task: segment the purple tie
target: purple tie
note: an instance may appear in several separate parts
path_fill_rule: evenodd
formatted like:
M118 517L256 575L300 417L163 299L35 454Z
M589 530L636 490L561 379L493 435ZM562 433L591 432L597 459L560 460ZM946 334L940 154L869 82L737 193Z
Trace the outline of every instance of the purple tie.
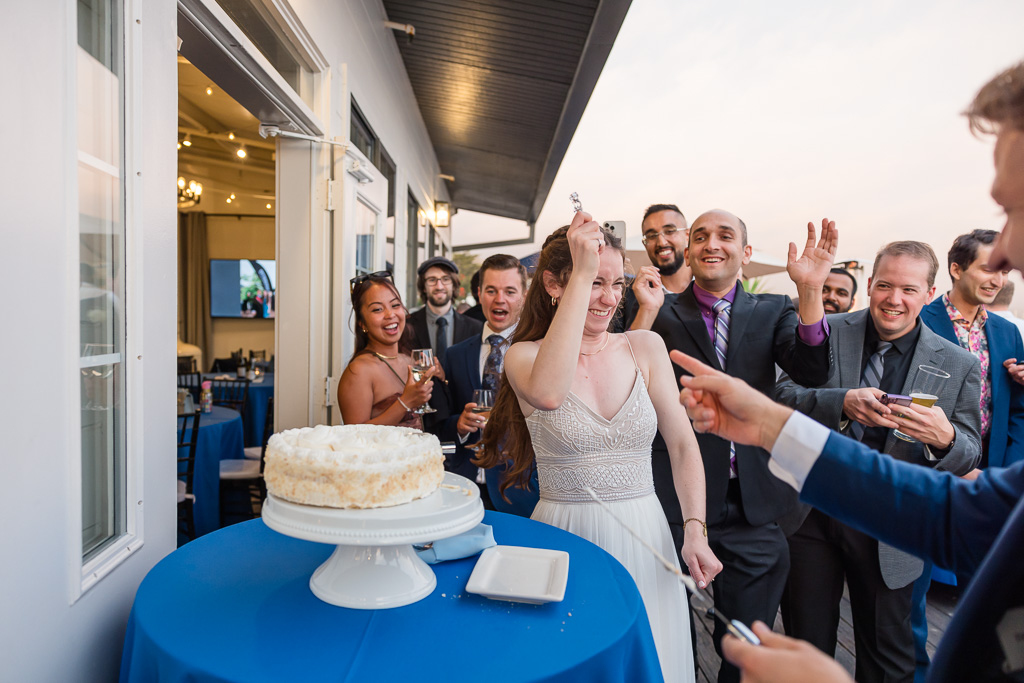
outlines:
M713 308L715 315L715 324L714 347L719 364L724 372L726 368L726 360L728 348L731 304L727 299L720 299L714 304ZM729 473L730 479L737 477L735 444L730 441L730 464Z

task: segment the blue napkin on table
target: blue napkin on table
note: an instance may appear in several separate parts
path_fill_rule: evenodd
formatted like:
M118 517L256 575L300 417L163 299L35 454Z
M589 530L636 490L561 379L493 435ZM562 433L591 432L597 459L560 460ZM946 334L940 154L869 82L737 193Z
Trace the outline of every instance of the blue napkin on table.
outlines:
M428 564L434 564L445 561L464 558L479 554L483 549L497 545L493 537L493 528L489 525L481 523L466 532L452 537L436 540L427 547L421 549L417 548L417 555Z

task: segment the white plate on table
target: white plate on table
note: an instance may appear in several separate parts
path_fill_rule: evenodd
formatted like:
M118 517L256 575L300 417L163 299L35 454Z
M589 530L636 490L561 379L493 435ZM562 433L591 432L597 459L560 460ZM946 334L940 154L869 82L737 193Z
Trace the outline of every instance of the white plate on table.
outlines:
M466 590L492 599L538 604L561 601L564 597L568 574L569 553L561 551L515 546L498 545L486 549L482 552L469 579Z

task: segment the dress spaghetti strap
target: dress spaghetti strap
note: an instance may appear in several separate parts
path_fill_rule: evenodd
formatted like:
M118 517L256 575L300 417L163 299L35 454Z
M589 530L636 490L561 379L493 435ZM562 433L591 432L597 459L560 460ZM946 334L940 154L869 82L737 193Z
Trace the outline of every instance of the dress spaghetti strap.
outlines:
M630 342L629 341L627 333L622 333L625 339L628 347L636 369L639 370L639 367L637 362Z

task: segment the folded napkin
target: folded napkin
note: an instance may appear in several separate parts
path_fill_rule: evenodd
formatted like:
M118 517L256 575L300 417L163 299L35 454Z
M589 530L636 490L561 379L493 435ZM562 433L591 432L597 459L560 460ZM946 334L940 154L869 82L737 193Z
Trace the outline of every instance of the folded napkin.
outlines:
M229 380L238 379L237 374L229 375L226 374L222 375L218 375L212 378L215 380Z
M417 553L422 560L430 565L445 561L469 557L477 554L486 548L496 545L493 535L492 526L481 523L464 533L451 537L437 540L422 549L417 547Z

